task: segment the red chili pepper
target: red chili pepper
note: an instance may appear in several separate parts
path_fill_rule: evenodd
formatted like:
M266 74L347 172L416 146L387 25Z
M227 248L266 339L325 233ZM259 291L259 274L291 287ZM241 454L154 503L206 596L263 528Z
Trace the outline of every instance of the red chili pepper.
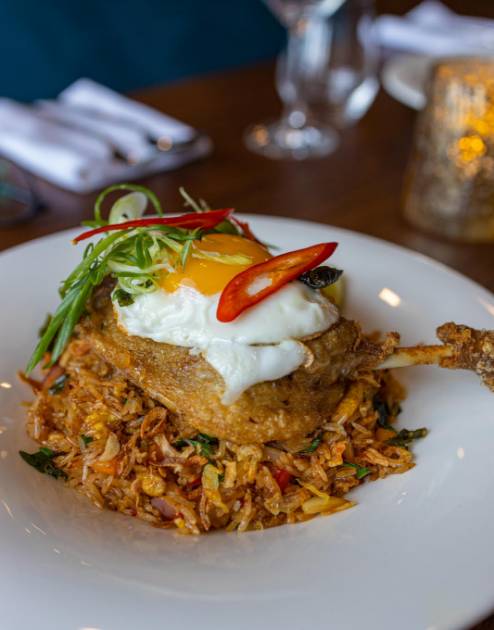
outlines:
M229 217L234 209L222 209L199 213L192 213L186 214L176 217L159 217L139 219L103 226L84 232L74 239L74 244L98 234L111 231L156 225L162 225L192 229L202 228L203 229L211 229Z
M201 477L199 477L186 484L185 489L187 491L191 491L197 489L201 484Z
M246 309L256 304L281 288L289 282L297 278L303 273L315 267L327 259L337 247L337 243L324 243L294 251L274 257L264 262L252 266L235 276L226 286L221 294L217 310L217 319L222 322L232 321ZM260 284L257 291L255 284L257 280Z
M242 221L235 217L232 217L231 221L239 227L240 227L243 236L248 239L258 243L262 242L256 237L252 231L248 222Z
M275 469L273 472L273 476L280 488L281 492L285 492L284 491L291 481L293 477L287 470L283 469Z

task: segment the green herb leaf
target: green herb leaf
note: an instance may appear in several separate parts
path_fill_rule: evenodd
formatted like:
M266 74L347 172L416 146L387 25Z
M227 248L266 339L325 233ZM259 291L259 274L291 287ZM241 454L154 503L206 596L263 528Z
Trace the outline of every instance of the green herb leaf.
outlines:
M356 471L356 478L360 480L361 479L362 479L366 476L371 473L371 471L368 467L361 466L355 463L345 462L344 465L346 467L351 467L355 469Z
M119 288L114 290L113 297L121 307L129 306L134 303L134 299L132 295L122 289Z
M184 245L181 252L180 260L182 269L184 269L191 251L192 245L193 240L188 240Z
M378 413L378 419L377 421L379 426L388 430L393 430L396 434L396 430L389 422L389 418L392 416L391 411L386 401L384 401L380 394L376 394L373 399L373 406L374 410Z
M428 434L428 428L421 428L416 430L411 430L403 429L398 432L396 436L386 441L387 444L407 448L412 441L426 437Z
M67 381L69 377L67 374L63 374L57 378L54 382L52 386L48 390L51 395L57 394L63 390Z
M207 206L203 200L197 201L191 196L187 192L183 187L179 187L179 192L184 200L184 206L189 207L195 212L199 213L204 212L207 208L204 207L204 203Z
M94 437L82 434L79 437L79 445L81 450L84 450L90 443L94 441Z
M48 312L43 323L40 327L38 331L38 338L41 338L46 332L51 322L53 316L49 313Z
M302 454L306 454L313 453L319 446L321 444L322 438L323 437L319 436L314 438L309 446L298 453Z
M203 456L211 459L213 455L213 451L212 449L218 445L218 439L199 432L194 438L183 438L174 443L174 448L182 448L188 445L194 446L199 452Z
M210 436L204 433L200 433L197 435L197 439L202 442L210 445L215 446L218 444L218 439L215 437Z
M51 476L57 479L61 478L66 480L68 477L64 470L57 467L52 460L58 454L46 447L41 447L36 453L28 453L24 451L18 451L23 460L40 472Z
M51 350L50 366L56 362L64 350L94 290L108 275L117 279L117 286L114 292L114 298L122 306L128 306L136 296L156 290L161 274L186 263L188 257L195 254L192 245L194 240L200 240L205 232L199 229L190 230L171 226L152 226L131 228L106 235L95 243L90 243L84 251L82 260L62 283L60 289L61 302L48 324L43 330L26 368L26 374L30 373L41 360L46 351ZM131 184L118 184L103 191L96 200L93 223L98 226L107 224L101 213L101 206L106 196L113 191L122 190L134 191L122 199L121 205L124 210L140 211L144 203L142 197L137 197L134 193L145 194L159 216L163 214L160 202L153 192L142 186ZM207 206L203 201L195 202L186 192L184 198L199 211ZM137 202L135 210L124 207L130 198ZM204 253L210 259L214 254ZM207 232L222 231L216 229Z
M114 191L121 190L137 192L143 193L149 200L152 204L156 212L160 216L164 215L161 204L155 193L146 187L140 185L127 183L123 184L117 184L109 187L102 191L96 199L94 213L95 217L95 221L102 221L101 206L107 195Z

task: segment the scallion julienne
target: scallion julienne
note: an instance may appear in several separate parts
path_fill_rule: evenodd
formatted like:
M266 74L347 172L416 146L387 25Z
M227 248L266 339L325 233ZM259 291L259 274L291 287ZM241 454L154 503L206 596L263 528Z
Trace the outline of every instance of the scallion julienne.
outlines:
M96 200L94 211L94 221L84 223L102 232L111 231L96 242L88 245L79 264L62 283L60 290L61 301L33 352L26 369L28 375L41 360L46 352L51 348L50 366L57 362L69 341L75 327L82 315L95 287L101 284L105 277L110 276L116 279L115 291L120 290L126 294L125 300L130 304L136 295L155 290L158 285L159 273L164 269L171 270L178 266L184 267L189 256L193 255L193 241L200 240L205 232L224 232L225 222L236 233L240 233L228 218L233 210L211 211L204 202L196 203L187 194L186 201L196 210L202 210L198 215L186 215L181 225L180 218L164 219L161 204L153 192L142 186L131 184L118 184L103 191ZM120 223L110 226L102 216L101 207L104 200L109 193L121 190L144 193L154 209L159 216L158 220L149 219ZM117 201L120 205L119 214L125 214L125 196ZM237 264L232 259L229 264ZM239 260L238 265L246 261Z

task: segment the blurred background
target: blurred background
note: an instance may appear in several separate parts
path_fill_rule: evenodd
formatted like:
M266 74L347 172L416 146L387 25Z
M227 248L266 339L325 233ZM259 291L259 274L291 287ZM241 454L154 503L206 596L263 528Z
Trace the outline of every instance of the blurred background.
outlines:
M436 152L422 140L433 132L417 133L417 112L431 105L427 82L432 66L440 56L479 55L488 61L494 58L494 0L217 0L208 3L197 0L44 0L1 0L0 7L0 249L76 224L90 216L95 195L107 184L118 181L139 181L148 185L173 208L179 202L178 188L182 185L220 206L227 203L245 211L306 218L361 231L428 253L491 287L491 249L481 245L447 244L440 238L476 242L494 240L494 108L489 65L481 82L483 112L466 91L455 104L471 116L463 126L455 123L445 130L432 119L421 128L443 133L434 140L454 149ZM471 225L464 222L471 210ZM416 167L427 163L428 172Z
M263 3L257 0L215 0L209 3L198 0L104 0L44 0L3 0L0 4L0 52L3 60L0 81L0 95L23 100L54 97L64 88L80 76L90 77L118 91L128 91L196 75L245 65L274 57L284 44L286 34L280 23ZM492 10L493 0L458 0L447 3L459 12L489 15ZM376 12L403 14L419 3L415 0L377 0Z
M71 0L48 0L44 2L33 0L3 0L0 4L0 51L3 58L0 91L3 96L24 100L53 97L80 76L87 76L118 91L128 91L208 72L244 65L275 56L284 42L284 29L263 4L255 0L215 0L209 3L198 0Z

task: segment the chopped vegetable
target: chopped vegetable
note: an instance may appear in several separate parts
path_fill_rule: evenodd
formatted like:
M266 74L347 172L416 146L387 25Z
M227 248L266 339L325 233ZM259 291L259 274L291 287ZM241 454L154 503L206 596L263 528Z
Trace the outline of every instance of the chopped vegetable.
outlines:
M65 374L60 375L49 388L48 392L52 395L56 394L60 392L64 389L66 382L69 378L67 374L63 373Z
M299 280L311 288L316 289L321 289L331 285L338 281L338 279L343 275L343 271L333 267L327 266L320 266L306 272L299 276Z
M84 223L95 228L79 236L76 241L82 240L100 232L113 232L104 236L96 243L90 243L85 249L82 260L62 284L60 291L61 303L43 331L26 368L27 376L50 350L48 366L54 366L68 342L77 323L81 317L94 290L109 275L118 281L113 295L115 302L127 307L136 296L156 290L164 270L172 270L185 265L189 256L202 256L190 243L201 239L205 231L221 232L219 226L226 223L238 234L237 228L227 220L232 210L205 211L198 214L186 214L179 217L164 217L159 201L153 192L139 185L123 184L110 187L101 193L96 202L93 221ZM121 220L125 212L138 215L144 204L143 198L134 195L145 195L151 203L159 217L133 220L109 225L101 216L101 206L106 194L116 190L131 190L133 197L128 195L118 200L110 212L113 218Z
M120 451L120 443L118 438L114 432L110 432L107 438L103 452L99 457L98 462L109 462L115 459Z
M328 286L321 289L321 293L340 309L343 308L345 300L345 276L341 276L336 282Z
M200 454L209 459L213 457L213 453L212 449L218 445L218 439L199 432L194 438L184 438L177 441L173 446L176 448L182 448L188 445L193 446L198 450Z
M43 323L40 327L38 331L38 337L41 338L45 333L52 319L52 315L48 312Z
M321 436L316 436L312 441L310 445L306 448L300 451L300 454L306 454L313 453L319 446L321 444L322 438Z
M111 297L118 302L119 306L123 307L131 305L135 301L132 295L126 291L122 289L115 289Z
M82 451L83 450L90 444L90 443L94 441L94 437L86 435L83 434L79 436L79 443Z
M118 462L117 458L109 461L96 461L90 464L91 467L95 472L104 474L114 476L116 475L118 467Z
M116 184L106 188L99 194L96 200L94 210L94 220L82 222L84 223L82 224L93 227L105 225L109 222L102 218L101 211L102 203L109 194L115 191L127 190L128 191L139 192L146 196L151 203L154 209L159 216L163 216L163 211L159 200L153 191L143 185L124 183L122 184ZM118 199L113 206L118 205L119 201Z
M290 483L292 481L293 477L287 470L283 469L275 469L273 472L273 476L277 483L280 488L281 492L285 492L284 491Z
M118 231L153 226L165 226L189 229L211 229L229 217L233 210L231 209L224 209L222 210L216 210L200 213L185 214L177 217L161 217L141 219L137 219L120 223L104 225L82 233L74 239L74 244L102 233L118 230Z
M309 499L302 504L302 509L305 514L315 514L323 512L334 512L343 510L352 507L355 503L342 498L327 495L323 497L316 496Z
M356 478L360 480L361 479L362 479L366 476L371 473L371 470L365 466L361 466L355 463L347 462L345 462L343 466L355 468L356 472Z
M428 428L420 428L416 430L411 430L403 429L398 432L396 436L388 440L387 439L387 444L406 448L412 441L426 437L428 433Z
M46 447L41 447L36 453L28 453L24 451L18 451L23 460L40 472L51 476L57 479L61 478L66 480L68 477L64 470L57 467L53 462L53 458L57 456L57 453Z
M217 312L218 321L225 322L232 321L248 308L258 303L304 273L318 265L329 257L337 247L337 243L323 243L277 256L248 268L233 278L224 289L220 297Z
M202 486L207 497L213 505L221 510L225 513L228 512L228 508L223 501L219 489L219 479L220 471L213 464L206 464L203 469L202 474Z
M119 198L113 205L109 215L109 224L122 223L129 220L140 218L145 212L148 200L147 196L141 192L132 192Z
M396 433L396 429L389 423L389 419L391 415L391 411L386 401L378 394L376 394L373 399L373 406L374 410L378 413L378 419L377 421L379 426L385 429L390 430Z
M164 518L168 520L172 520L178 517L178 513L174 506L168 501L162 497L153 497L151 501L152 506L157 509Z

